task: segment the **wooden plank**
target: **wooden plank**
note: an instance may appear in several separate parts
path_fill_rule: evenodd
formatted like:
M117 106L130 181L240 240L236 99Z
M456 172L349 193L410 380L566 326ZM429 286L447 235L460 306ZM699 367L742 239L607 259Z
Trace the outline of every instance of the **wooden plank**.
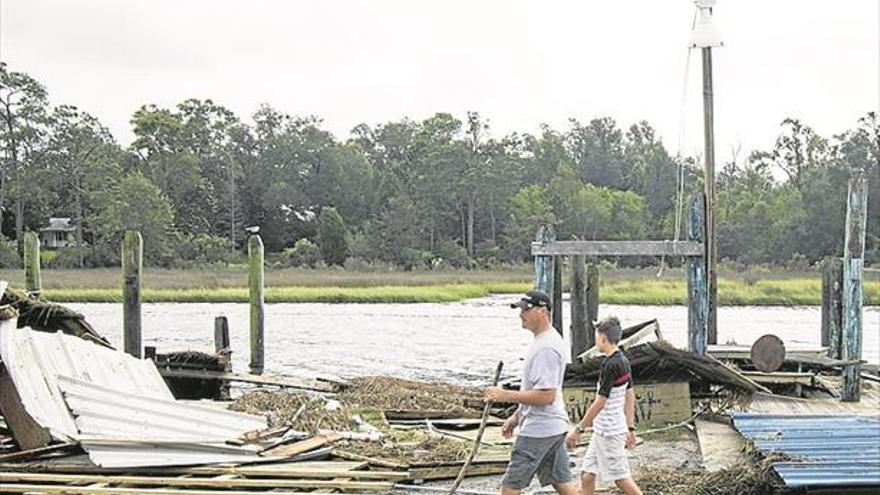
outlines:
M0 493L25 493L83 495L255 495L255 491L229 490L204 490L157 488L90 487L74 487L61 485L1 483L0 488ZM286 495L301 494L301 491L279 490L273 490L271 495Z
M239 489L271 489L282 488L305 489L331 489L369 491L391 490L393 483L373 481L354 481L340 482L332 480L278 479L252 479L242 478L221 480L210 478L145 476L116 476L32 473L22 472L0 473L0 482L47 483L100 483L182 488L181 487Z
M532 243L532 256L571 256L575 255L596 256L670 256L699 257L703 256L703 247L700 242L684 241L561 241L543 242L537 241Z
M253 374L262 374L264 367L264 249L262 241L259 235L255 234L250 236L248 243L249 277L250 329L250 369Z
M259 454L266 457L278 457L276 456L287 457L292 456L307 452L339 441L342 437L337 434L327 434L323 435L318 435L312 438L305 440L272 448Z
M260 375L240 373L232 373L216 371L159 368L160 374L164 377L178 377L187 378L210 379L278 386L280 387L328 392L334 392L338 388L331 383L316 381L302 381L295 378L271 375Z
M838 257L826 257L823 262L821 316L821 346L829 348L828 357L835 359L839 359L841 355L842 299L842 278L843 260Z
M421 467L411 468L409 472L409 478L412 480L420 480L425 481L445 479L453 479L457 477L461 469L462 463L438 466L432 467ZM465 476L470 477L502 474L506 472L508 460L489 463L480 463L470 465L466 471Z
M570 291L571 321L570 327L571 343L571 350L572 362L575 362L579 354L589 348L587 332L591 329L587 321L587 281L585 259L584 255L576 255L571 258L572 268L572 279Z
M563 261L562 257L554 257L553 262L553 286L551 298L551 312L552 326L556 329L560 336L564 336L563 329L563 285L562 281Z
M858 361L862 359L863 319L863 271L867 216L868 182L862 177L850 179L849 185L845 234L842 289L842 308L841 359ZM841 394L841 400L851 402L860 401L861 385L861 373L860 364L845 366L843 374L844 379Z
M334 449L332 453L333 456L349 460L366 462L372 466L394 469L409 469L409 465L365 456L340 449Z
M26 450L39 448L47 446L51 441L51 436L48 430L35 421L26 410L16 387L4 364L0 361L0 411L3 415L6 423L11 430L20 448Z
M707 352L716 359L739 360L746 360L750 359L751 348L749 346L727 345L708 345ZM786 349L786 359L790 358L795 359L799 357L810 358L823 358L827 353L829 348L823 347L795 347Z
M708 345L709 321L709 289L705 261L703 257L694 256L687 259L688 317L688 349L700 355L705 354ZM688 206L688 221L687 236L690 241L700 244L701 255L704 247L702 243L705 238L705 197L701 194L696 194L690 198Z
M709 472L716 472L730 467L738 463L747 462L747 458L742 451L743 439L739 433L729 425L698 419L695 422L697 436L702 458L703 467Z
M598 319L598 311L600 299L600 283L599 270L596 264L591 263L587 265L586 274L587 278L586 293L587 315L587 338L586 349L595 345L594 324Z
M0 462L6 462L17 459L39 456L40 455L67 449L77 445L76 443L65 443L46 446L32 449L24 450L2 455L0 455Z
M812 373L798 372L770 372L770 373L750 371L740 371L741 374L758 383L769 384L798 384L812 386L814 376Z
M692 415L688 382L674 382L672 383L644 384L636 384L633 389L636 396L636 425L639 430L652 429L678 423L687 419ZM596 393L595 387L586 388L566 386L563 390L564 403L570 419L574 423L582 419L588 409L595 399Z
M141 275L143 264L143 240L139 231L125 231L122 250L123 292L123 331L124 351L137 358L143 358L141 310Z

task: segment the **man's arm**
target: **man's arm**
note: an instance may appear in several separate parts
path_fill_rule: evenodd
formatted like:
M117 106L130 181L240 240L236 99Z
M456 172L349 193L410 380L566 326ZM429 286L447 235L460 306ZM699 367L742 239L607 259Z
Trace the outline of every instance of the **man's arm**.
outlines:
M499 387L490 387L485 394L485 399L494 402L502 402L515 403L536 406L552 405L555 400L557 389L535 389L524 391L505 390Z

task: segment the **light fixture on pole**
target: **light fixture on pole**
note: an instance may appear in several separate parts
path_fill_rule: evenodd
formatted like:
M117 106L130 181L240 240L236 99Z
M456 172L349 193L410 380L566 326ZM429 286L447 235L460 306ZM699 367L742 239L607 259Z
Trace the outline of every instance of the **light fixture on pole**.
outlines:
M702 53L704 121L704 155L705 164L704 173L706 210L705 215L705 257L708 295L707 328L706 343L717 344L717 251L715 221L715 181L713 84L712 79L712 48L723 46L720 34L713 21L713 9L717 0L695 0L695 4L698 11L698 18L693 27L689 44L690 48L700 48Z

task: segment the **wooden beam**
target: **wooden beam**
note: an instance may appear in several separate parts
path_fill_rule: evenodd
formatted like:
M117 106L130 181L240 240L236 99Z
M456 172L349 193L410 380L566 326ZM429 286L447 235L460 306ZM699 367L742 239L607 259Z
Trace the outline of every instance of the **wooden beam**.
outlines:
M575 255L596 256L672 256L699 257L703 256L703 247L701 243L688 241L546 241L542 242L538 241L532 243L532 256L571 256Z
M246 478L230 479L221 479L186 477L132 476L114 475L110 476L96 475L56 474L17 472L5 472L0 474L0 481L4 482L47 483L98 483L121 484L143 486L173 487L260 489L288 488L299 489L330 489L372 491L384 491L392 489L392 483L373 481L353 481L341 482L330 480L292 479L250 479Z
M534 264L535 289L540 290L551 295L553 279L553 257L545 255L535 255ZM536 243L545 244L555 241L555 237L550 226L541 226L536 234Z
M842 301L842 280L843 260L838 257L825 257L823 264L822 280L821 323L821 346L829 348L828 357L835 359L840 359L841 355Z
M27 450L45 447L51 442L51 436L48 430L37 423L26 410L16 387L4 364L0 361L0 409L9 428L12 432L20 448Z
M32 457L73 447L77 443L65 443L61 444L49 445L48 446L14 452L7 454L0 455L0 462L6 462L17 459Z
M556 329L560 336L564 336L563 327L563 285L562 281L563 259L560 257L554 257L552 262L553 268L553 282L551 299L552 307L551 312L552 326Z
M129 354L139 359L143 357L141 310L141 275L143 263L143 240L139 231L126 231L124 237L122 251L123 291L123 331L124 351Z
M261 374L264 368L264 247L259 235L253 234L248 241L249 277L250 329L250 368L252 373Z
M600 276L598 266L593 263L587 264L586 274L587 278L586 293L587 315L587 348L591 347L595 345L594 324L598 319L598 313L600 298Z
M769 373L749 371L740 371L741 374L758 383L769 384L788 384L813 385L813 380L814 376L812 373L796 372L773 372Z
M688 347L690 351L703 356L707 348L709 335L709 289L704 257L690 257L687 261L688 293ZM703 248L702 243L705 237L705 200L703 194L695 194L690 200L688 206L688 239L692 242L699 244L701 252Z
M272 457L279 456L288 457L304 453L339 441L342 437L337 434L327 434L325 435L320 435L301 441L272 448L266 451L259 454L266 457Z
M572 362L576 362L577 357L580 353L589 348L587 332L591 329L587 319L587 298L586 291L587 281L585 259L584 255L576 255L571 258L572 268L572 279L570 291L571 321L570 326Z
M91 486L77 487L61 485L0 483L0 493L16 493L21 494L25 493L38 494L65 494L70 495L74 494L87 495L255 495L254 491L234 490L203 490L156 488L122 488L98 486ZM302 494L302 491L273 491L271 495L283 495Z
M37 233L27 231L24 235L24 255L25 277L26 291L35 299L41 299L42 289L40 267L40 242Z

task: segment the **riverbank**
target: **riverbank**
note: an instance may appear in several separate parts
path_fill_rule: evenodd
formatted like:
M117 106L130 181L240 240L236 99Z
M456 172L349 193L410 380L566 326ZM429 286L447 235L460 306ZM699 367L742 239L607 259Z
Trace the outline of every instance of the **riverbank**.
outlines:
M330 303L442 303L482 297L494 293L520 293L531 288L531 273L526 266L518 269L491 271L464 271L416 272L286 269L266 271L266 302L273 303L323 302ZM145 269L142 296L145 302L243 303L248 301L247 274L241 266L195 270ZM739 272L722 272L719 277L718 304L731 306L818 305L821 300L821 278L818 272L765 271L754 270ZM601 272L600 298L603 303L629 305L681 305L686 303L686 279L681 269L666 269L658 276L657 269L608 269ZM57 302L121 302L121 275L118 269L91 269L87 270L42 270L44 296ZM867 273L865 288L865 302L869 305L880 305L880 273ZM0 270L0 280L7 280L14 286L22 287L24 282L22 270Z

